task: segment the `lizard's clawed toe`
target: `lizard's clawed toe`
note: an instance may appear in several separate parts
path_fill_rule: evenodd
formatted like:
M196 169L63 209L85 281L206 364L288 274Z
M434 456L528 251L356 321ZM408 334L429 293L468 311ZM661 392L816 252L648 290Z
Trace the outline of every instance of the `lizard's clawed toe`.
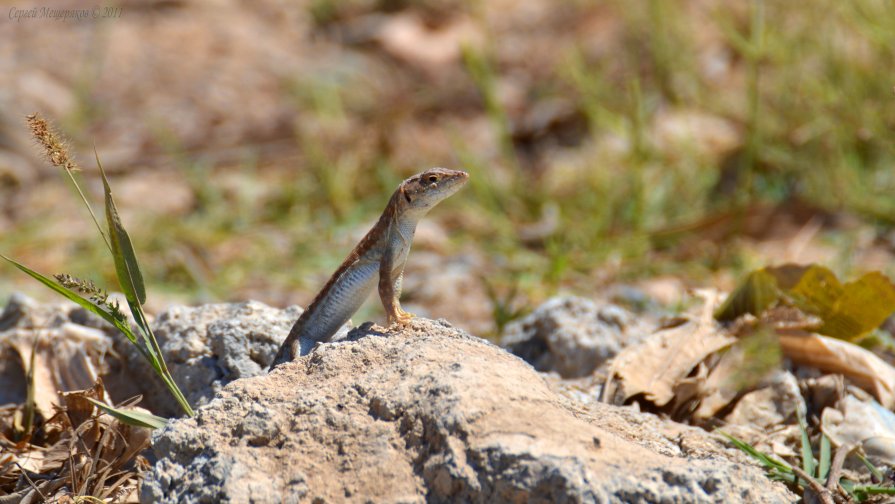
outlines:
M390 326L393 325L403 326L409 324L416 316L412 313L399 309L396 315L390 316L388 322Z

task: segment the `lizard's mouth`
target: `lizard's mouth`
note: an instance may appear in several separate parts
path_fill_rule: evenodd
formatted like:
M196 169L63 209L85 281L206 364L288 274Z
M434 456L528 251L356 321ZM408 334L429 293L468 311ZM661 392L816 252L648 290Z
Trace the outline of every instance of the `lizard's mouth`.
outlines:
M458 175L454 178L448 181L444 185L442 190L445 198L452 195L460 190L468 181L469 177L466 172L459 172L463 175Z
M452 189L456 191L468 182L469 178L468 172L462 171L457 171L455 176L452 178L451 183Z

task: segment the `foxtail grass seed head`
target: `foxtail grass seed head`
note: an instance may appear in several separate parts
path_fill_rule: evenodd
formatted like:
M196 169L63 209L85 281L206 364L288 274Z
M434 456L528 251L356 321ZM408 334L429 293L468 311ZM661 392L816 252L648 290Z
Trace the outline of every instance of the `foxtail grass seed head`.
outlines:
M31 114L27 116L27 122L36 141L43 147L45 155L50 163L67 171L71 172L81 170L69 155L67 146L53 130L45 119L37 114Z
M95 304L107 308L116 319L124 321L126 316L120 311L120 306L118 302L114 300L109 300L109 293L103 289L96 286L92 280L85 280L66 274L57 274L53 276L63 287L75 291L88 295L90 300Z

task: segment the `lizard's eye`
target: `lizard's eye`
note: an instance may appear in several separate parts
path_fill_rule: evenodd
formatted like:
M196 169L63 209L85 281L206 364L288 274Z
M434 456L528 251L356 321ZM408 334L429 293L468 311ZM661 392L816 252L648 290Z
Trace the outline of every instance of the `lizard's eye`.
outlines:
M438 181L438 177L434 175L430 175L427 180L431 183L435 183Z

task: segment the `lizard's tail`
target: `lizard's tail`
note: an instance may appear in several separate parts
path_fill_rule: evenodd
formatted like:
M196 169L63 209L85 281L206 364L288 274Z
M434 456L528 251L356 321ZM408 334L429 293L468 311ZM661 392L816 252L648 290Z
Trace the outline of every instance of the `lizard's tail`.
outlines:
M285 343L280 347L276 356L269 368L268 371L272 371L275 367L283 363L287 362L291 360L290 353L290 345Z
M302 338L299 340L300 346L300 356L304 356L308 354L313 349L317 342L306 338Z
M275 358L268 371L272 371L277 366L283 363L291 361L298 357L307 355L314 347L317 342L307 338L298 338L297 341L288 339L281 345Z

